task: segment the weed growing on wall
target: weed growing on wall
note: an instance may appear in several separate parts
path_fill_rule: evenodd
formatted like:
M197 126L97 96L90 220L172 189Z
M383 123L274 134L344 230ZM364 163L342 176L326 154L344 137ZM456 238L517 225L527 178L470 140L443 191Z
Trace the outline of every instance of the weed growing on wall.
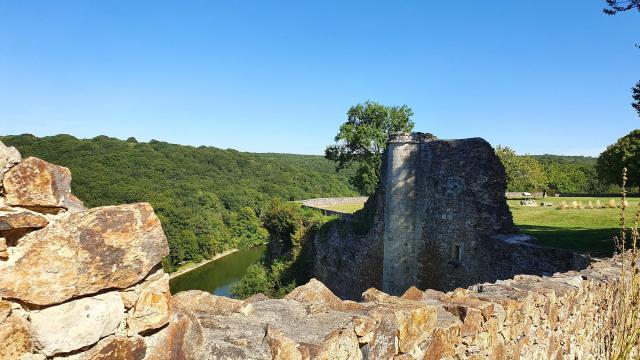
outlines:
M638 246L639 237L638 226L640 219L640 206L638 206L632 218L630 229L627 225L626 211L629 206L626 198L627 174L627 169L623 169L622 198L620 209L620 235L614 238L618 254L621 261L621 271L619 292L615 298L614 309L613 330L611 338L613 342L610 348L610 358L615 360L640 359L640 250Z

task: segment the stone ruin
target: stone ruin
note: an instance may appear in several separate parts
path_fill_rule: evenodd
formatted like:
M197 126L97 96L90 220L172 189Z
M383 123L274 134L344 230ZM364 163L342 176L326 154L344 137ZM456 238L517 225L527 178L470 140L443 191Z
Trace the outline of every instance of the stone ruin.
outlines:
M439 140L429 134L417 133L411 134L399 133L391 136L383 160L380 185L375 195L370 198L361 214L356 214L355 219L369 217L365 232L351 231L352 217L338 220L328 226L314 242L315 262L314 275L342 298L355 299L372 286L393 295L400 295L411 286L446 291L479 283L507 279L519 274L552 274L559 271L580 270L588 265L589 259L570 251L539 246L535 245L534 239L520 233L514 224L505 197L506 180L504 168L489 143L480 138L453 140Z
M161 259L168 254L167 243L158 220L150 206L144 203L87 209L71 194L69 170L35 158L22 159L16 149L0 145L0 288L0 360L56 360L266 359L598 359L603 357L611 321L617 310L610 302L618 290L621 265L614 259L594 263L580 272L572 271L545 276L518 275L512 279L446 292L409 287L401 296L392 296L372 288L365 290L359 302L340 299L320 282L314 279L280 299L269 299L259 294L244 301L215 296L201 291L186 291L173 296L169 293L168 278L160 266ZM447 189L473 185L464 176L458 185L433 184ZM443 150L453 152L446 143L439 143ZM375 266L369 265L360 273L375 270ZM415 265L405 262L398 265L407 268ZM425 207L415 202L412 207Z

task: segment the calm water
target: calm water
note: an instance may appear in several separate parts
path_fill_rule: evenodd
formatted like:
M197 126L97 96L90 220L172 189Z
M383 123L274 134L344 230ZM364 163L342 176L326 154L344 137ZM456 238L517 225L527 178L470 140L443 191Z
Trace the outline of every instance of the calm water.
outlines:
M216 295L231 296L230 291L231 286L238 282L245 273L249 266L259 261L266 249L266 244L248 249L239 251L226 256L174 278L170 280L171 293L174 294L180 291L189 290L200 290L209 292Z

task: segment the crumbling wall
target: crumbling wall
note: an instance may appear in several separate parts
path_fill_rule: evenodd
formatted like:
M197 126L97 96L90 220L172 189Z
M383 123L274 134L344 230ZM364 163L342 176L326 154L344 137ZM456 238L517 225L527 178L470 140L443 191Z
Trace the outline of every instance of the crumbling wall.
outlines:
M538 275L584 268L588 262L569 251L539 247L529 241L512 241L519 236L505 198L506 179L504 169L491 146L484 139L438 140L428 134L392 134L383 158L380 183L373 201L367 201L363 213L372 214L369 232L355 233L349 223L361 222L362 214L325 224L325 236L315 240L316 254L314 274L341 297L348 299L356 298L369 287L381 288L388 293L398 295L412 285L446 291L476 283L508 278L521 273ZM345 282L344 276L331 273L351 272L368 269L356 282ZM374 266L380 263L384 264L381 269Z

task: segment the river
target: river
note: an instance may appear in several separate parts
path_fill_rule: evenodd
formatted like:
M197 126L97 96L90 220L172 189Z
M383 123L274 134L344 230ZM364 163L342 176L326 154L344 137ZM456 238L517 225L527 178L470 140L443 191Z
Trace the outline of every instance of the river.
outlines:
M209 292L216 295L225 296L231 296L230 292L230 288L241 279L249 266L259 261L266 250L266 245L263 245L235 252L201 266L176 277L170 280L170 287L172 295L180 291L191 290L200 290Z

